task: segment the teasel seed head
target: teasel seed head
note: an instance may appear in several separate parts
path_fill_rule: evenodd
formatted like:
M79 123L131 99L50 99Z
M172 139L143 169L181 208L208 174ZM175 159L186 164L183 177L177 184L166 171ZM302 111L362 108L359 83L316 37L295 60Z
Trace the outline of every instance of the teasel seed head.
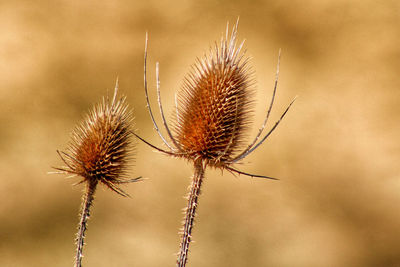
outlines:
M79 183L96 181L105 185L112 190L123 196L129 196L118 186L122 184L137 181L141 178L128 179L128 170L130 166L130 162L133 158L134 147L131 139L132 133L132 113L126 101L126 97L122 97L117 100L118 80L117 81L114 94L111 104L108 98L103 97L102 102L93 107L89 112L84 120L73 130L69 146L65 152L57 151L66 166L55 168L61 172L84 178Z
M183 86L178 96L175 100L176 108L176 117L171 131L165 118L161 99L159 73L159 63L156 64L156 71L158 103L163 124L172 144L164 136L155 120L150 103L147 86L147 47L148 37L146 33L144 64L144 88L148 110L155 129L168 149L159 148L134 133L136 137L153 148L163 153L176 157L181 157L193 162L202 161L205 165L227 170L231 172L259 178L276 179L271 177L246 173L233 168L232 165L237 163L246 157L259 147L272 133L280 123L289 110L296 98L290 103L280 117L267 133L263 135L274 103L278 82L280 58L280 51L279 53L276 76L271 101L268 107L265 119L253 141L243 148L252 117L254 102L253 98L255 90L254 86L255 82L252 69L248 65L249 59L242 50L244 41L237 46L237 38L238 20L230 33L227 24L226 35L202 59L198 59L184 79Z
M136 134L137 138L159 151L172 156L185 158L194 164L194 174L189 188L188 201L182 228L180 248L178 253L177 262L177 267L185 267L187 262L193 226L206 167L209 166L248 176L277 180L271 177L246 173L230 167L251 153L266 140L279 124L293 103L292 101L275 124L265 135L261 137L267 123L274 102L278 79L279 67L279 60L271 102L268 108L266 117L254 140L243 149L239 151L244 143L246 130L249 126L253 104L253 87L254 81L252 72L247 64L249 59L241 51L244 41L238 47L236 43L238 20L230 35L228 25L225 38L221 40L220 45L215 44L215 49L211 49L210 54L198 60L184 80L184 84L179 96L179 101L175 97L176 109L176 120L171 131L165 118L161 100L159 72L159 65L156 63L156 71L158 103L163 124L172 144L170 144L161 132L156 122L151 107L147 87L147 45L148 39L146 34L144 62L144 85L147 107L155 129L168 149L166 150L153 145Z
M197 61L185 78L178 100L177 117L174 127L176 140L181 150L185 152L185 157L192 159L202 159L209 165L214 167L223 166L229 162L242 146L250 123L253 104L254 86L253 72L247 64L249 59L241 50L244 42L237 46L236 41L236 27L229 38L222 39L219 45L215 42L215 49L210 49L210 53Z

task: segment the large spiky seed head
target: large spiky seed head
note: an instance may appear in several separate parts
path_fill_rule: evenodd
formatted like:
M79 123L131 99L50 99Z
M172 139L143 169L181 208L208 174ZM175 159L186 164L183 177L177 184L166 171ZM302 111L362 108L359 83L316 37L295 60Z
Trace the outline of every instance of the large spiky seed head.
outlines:
M252 111L253 81L253 75L247 64L248 60L241 51L243 44L236 46L237 23L228 39L228 28L226 37L222 39L220 45L215 44L215 48L210 50L210 55L198 60L184 80L184 84L179 96L179 104L177 113L177 121L174 128L177 142L188 158L193 159L204 159L210 166L222 167L228 163L238 151L243 143L246 130L250 122L249 115Z
M72 133L72 139L66 152L59 153L66 166L57 169L67 173L83 177L82 182L87 182L95 180L104 184L114 191L124 196L128 195L117 186L120 184L130 182L127 176L127 172L129 168L129 162L133 157L133 145L131 141L131 134L132 112L130 111L125 96L116 101L116 90L111 104L108 99L103 98L102 102L95 106L90 111L83 122L74 129Z

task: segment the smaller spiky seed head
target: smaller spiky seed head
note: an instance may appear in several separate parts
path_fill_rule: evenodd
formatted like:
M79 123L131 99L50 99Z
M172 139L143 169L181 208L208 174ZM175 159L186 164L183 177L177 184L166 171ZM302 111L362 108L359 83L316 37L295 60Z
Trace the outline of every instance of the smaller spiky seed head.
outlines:
M125 96L116 101L117 86L114 97L111 103L105 98L89 112L84 121L73 130L72 135L72 139L66 152L58 152L66 165L57 169L65 173L81 176L84 179L80 182L87 182L95 180L104 184L111 189L121 195L126 196L128 195L117 185L130 182L136 179L130 180L127 176L127 171L129 167L129 162L133 157L133 145L131 142L131 134L132 112L130 111Z
M226 38L221 40L220 45L215 44L215 48L210 51L210 55L198 60L189 73L185 78L182 90L179 96L179 106L177 110L177 121L174 128L176 139L185 156L190 159L203 159L211 166L220 167L227 165L243 144L245 131L249 127L252 102L254 78L247 64L248 60L241 51L243 43L238 46L236 45L237 23L228 41L228 31Z

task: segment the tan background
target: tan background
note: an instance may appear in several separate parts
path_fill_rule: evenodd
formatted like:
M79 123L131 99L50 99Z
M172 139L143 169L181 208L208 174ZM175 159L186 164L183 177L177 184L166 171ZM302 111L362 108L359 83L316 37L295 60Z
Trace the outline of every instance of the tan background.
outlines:
M257 266L294 267L400 266L400 177L399 173L400 95L400 5L398 1L305 1L66 1L1 1L0 2L0 188L0 266L72 266L75 233L82 186L71 187L76 180L59 175L47 175L51 167L61 165L55 149L66 149L70 132L86 111L111 90L118 74L120 78L120 89L134 108L138 133L155 144L161 146L145 108L143 89L143 53L145 30L150 33L149 72L151 96L155 105L155 62L160 61L163 97L167 114L172 114L174 92L179 89L183 77L197 56L201 56L225 30L226 21L234 22L240 16L239 39L245 39L258 82L253 134L261 123L271 94L278 51L282 47L280 84L273 116L274 121L294 96L300 97L272 137L239 167L244 171L279 177L279 182L234 176L214 170L207 171L191 248L190 266ZM98 191L86 241L84 266L174 266L182 208L187 204L183 198L190 180L191 166L186 162L156 153L143 144L138 144L136 166L132 171L132 178L141 175L150 179L124 187L133 197L125 199L103 188Z

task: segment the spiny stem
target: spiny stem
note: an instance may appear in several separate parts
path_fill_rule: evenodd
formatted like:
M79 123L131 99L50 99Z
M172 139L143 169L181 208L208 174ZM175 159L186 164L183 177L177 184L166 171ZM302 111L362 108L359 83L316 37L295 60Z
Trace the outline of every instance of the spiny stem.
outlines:
M194 223L195 214L198 203L198 198L200 194L201 190L201 185L204 177L204 173L205 167L203 164L202 160L196 160L194 166L194 174L192 182L190 187L190 191L188 197L188 203L185 214L185 218L183 227L182 238L180 246L180 250L178 255L177 264L178 267L185 267L187 261L189 249L189 245L191 241L191 234Z
M75 262L75 267L82 267L81 263L83 255L82 253L84 244L85 232L87 228L87 222L90 216L90 208L92 205L94 199L94 195L98 181L97 179L90 179L86 184L86 191L83 197L82 207L80 220L78 228L77 238L76 241L77 246Z

